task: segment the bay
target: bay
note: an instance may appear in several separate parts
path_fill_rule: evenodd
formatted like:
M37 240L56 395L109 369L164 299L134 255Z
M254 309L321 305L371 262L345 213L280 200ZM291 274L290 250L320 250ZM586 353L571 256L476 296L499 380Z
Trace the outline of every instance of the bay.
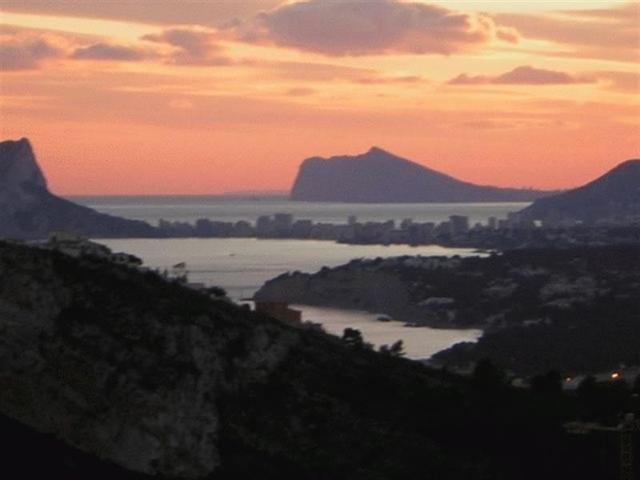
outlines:
M288 271L314 272L325 266L331 267L343 264L355 258L371 258L407 255L442 256L458 255L462 256L477 255L472 249L457 249L434 246L411 247L404 245L348 245L325 241L303 240L215 238L208 239L96 239L115 251L124 251L142 258L147 266L163 270L182 262L186 263L190 281L223 287L235 301L250 297L265 281ZM356 328L363 332L364 338L377 346L403 340L408 358L423 359L459 341L475 341L481 333L477 330L407 328L400 322L378 322L375 313L300 306L304 320L322 323L327 332L340 335L346 327Z
M380 245L350 245L314 240L235 238L174 238L170 239L96 239L115 251L124 251L142 258L147 266L163 270L182 262L186 263L190 281L223 287L235 302L250 297L266 281L288 271L314 272L325 266L334 267L354 259L414 255L430 256L479 255L471 249L455 249L436 246ZM186 196L94 196L90 197L73 197L74 201L84 204L101 212L156 224L161 219L192 222L200 218L231 222L242 220L254 222L258 216L288 213L299 219L309 219L314 222L345 223L352 214L360 221L399 221L410 218L417 222L445 222L451 214L468 216L471 223L486 222L488 217L505 218L508 214L526 207L527 203L387 204L362 204L294 202L282 197ZM482 332L478 330L407 328L400 322L378 322L376 312L364 312L299 305L304 320L322 323L327 332L339 335L348 327L360 329L366 341L378 346L403 340L408 358L423 359L460 341L475 341Z

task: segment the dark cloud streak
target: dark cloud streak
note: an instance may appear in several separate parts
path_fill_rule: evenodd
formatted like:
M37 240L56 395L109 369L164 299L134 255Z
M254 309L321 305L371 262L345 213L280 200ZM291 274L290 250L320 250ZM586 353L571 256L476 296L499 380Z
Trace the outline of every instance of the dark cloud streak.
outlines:
M235 63L223 54L223 49L217 42L218 37L215 31L209 30L182 28L174 28L165 30L158 34L152 34L141 37L144 40L171 46L176 49L173 54L169 56L168 63L179 65L221 66Z
M454 85L485 85L489 84L508 85L553 85L591 83L595 82L594 77L576 76L563 72L536 68L529 66L520 66L508 72L495 76L462 74L450 80L447 84Z
M0 47L0 69L3 71L15 71L36 69L39 68L44 60L63 57L63 53L61 49L48 40L43 38L14 38L10 39L4 39Z
M274 7L279 4L282 0L177 0L173 1L161 0L0 0L0 9L8 12L55 15L136 22L164 25L203 25L215 27L234 18L254 16L261 11Z
M137 61L146 59L155 56L150 52L140 49L126 46L103 43L96 43L88 46L78 48L72 53L71 58L79 60L95 60L118 61Z

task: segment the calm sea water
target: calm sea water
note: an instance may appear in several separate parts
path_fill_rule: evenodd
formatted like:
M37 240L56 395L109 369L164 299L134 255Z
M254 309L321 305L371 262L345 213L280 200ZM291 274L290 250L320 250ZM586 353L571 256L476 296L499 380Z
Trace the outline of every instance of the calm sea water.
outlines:
M327 332L340 336L346 327L360 329L365 339L377 347L384 344L389 345L402 338L407 358L414 359L427 359L432 355L456 343L464 341L475 342L483 332L479 330L457 330L433 329L425 327L415 328L404 327L401 322L381 322L376 319L377 315L364 312L293 305L302 311L303 320L321 323Z
M408 255L458 255L465 256L475 254L473 249L454 249L436 246L423 246L413 247L405 245L349 245L323 241L239 238L180 238L176 239L97 239L114 251L124 251L138 256L144 260L145 264L154 268L169 269L177 263L186 262L190 281L222 286L235 299L250 297L267 280L288 271L314 272L325 266L337 266L356 258L369 258Z
M456 255L465 256L477 254L471 249L453 249L435 246L424 246L414 247L398 245L387 246L369 245L347 245L330 242L306 240L246 239L100 239L96 240L115 251L124 251L139 256L150 267L164 269L181 262L186 262L190 280L223 287L233 299L238 300L251 296L267 280L288 271L314 272L325 266L336 266L347 262L354 258L369 258L405 255ZM400 339L404 340L409 358L427 358L434 353L459 341L474 341L480 332L476 330L451 330L405 327L399 322L383 323L375 320L376 314L302 306L303 319L322 323L329 333L341 334L345 327L359 328L367 340L377 345L390 344Z
M336 266L357 258L369 258L405 255L457 255L466 256L476 254L470 249L453 249L435 246L408 246L348 245L313 240L241 239L97 239L115 251L124 251L140 256L149 267L164 269L181 262L187 262L190 281L222 286L234 300L249 297L267 280L288 271L314 272L325 266ZM455 214L468 216L471 222L484 222L490 216L505 218L507 213L525 208L526 203L462 204L356 204L293 202L280 198L246 198L203 196L121 197L74 197L73 200L105 213L146 221L155 224L161 218L174 221L194 221L199 218L226 221L246 220L252 222L259 216L277 213L290 213L300 219L310 219L316 222L344 223L350 215L356 215L360 221L401 220L407 218L422 222L440 222ZM303 319L322 323L326 330L339 335L347 327L357 328L362 331L366 340L377 345L390 344L400 339L404 341L408 356L417 359L424 358L459 341L475 341L481 332L477 330L452 330L404 327L400 322L378 322L374 313L301 306Z
M345 223L349 215L356 215L360 221L373 221L400 220L410 218L418 222L441 222L447 220L450 215L467 215L472 223L485 222L488 217L506 218L507 214L525 208L529 203L492 203L416 204L370 204L295 202L276 197L244 198L217 196L94 196L92 197L69 197L74 201L88 206L102 212L133 219L143 220L155 225L159 219L193 222L200 218L223 221L235 221L242 220L254 222L259 215L271 215L275 213L291 213L298 219L309 219L315 222Z

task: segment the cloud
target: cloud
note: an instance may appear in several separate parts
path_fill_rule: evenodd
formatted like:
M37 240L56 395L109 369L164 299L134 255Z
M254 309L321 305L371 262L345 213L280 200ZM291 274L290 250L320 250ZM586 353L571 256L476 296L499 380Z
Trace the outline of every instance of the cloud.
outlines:
M238 22L229 26L238 38L250 42L272 44L334 56L394 53L417 54L450 54L472 50L496 38L512 42L517 41L517 35L514 29L499 29L491 18L485 15L458 13L442 7L421 3L396 0L308 0L294 3L288 3L274 10L264 13L247 23Z
M244 18L255 15L264 10L272 8L282 3L282 0L219 0L215 1L195 0L0 0L0 10L11 12L91 18L109 19L149 24L172 25L206 25L215 27L234 18Z
M169 57L168 62L177 65L228 65L234 62L223 54L223 49L220 45L216 43L217 35L214 30L204 29L178 28L164 30L164 31L158 34L143 35L142 39L152 42L160 43L174 47L174 51Z
M394 84L407 85L418 85L429 82L425 77L416 75L399 75L387 74L371 68L362 68L326 63L299 62L283 61L276 62L268 61L257 61L252 65L259 69L266 76L271 76L279 79L294 80L306 82L329 82L352 83L363 85L390 85Z
M195 106L191 100L183 98L179 98L181 99L175 99L170 101L168 104L170 108L178 110L192 110Z
M551 50L535 53L547 55L637 62L640 57L640 43L638 39L638 20L640 16L640 4L636 2L606 9L574 10L532 15L522 14L500 14L493 17L500 25L515 28L525 38L548 41L564 46L563 51Z
M563 72L551 70L541 69L529 66L520 66L508 72L496 76L474 75L462 74L450 80L447 84L454 85L484 85L488 84L513 85L555 85L568 84L591 83L595 83L595 78L584 76L576 76Z
M45 61L52 59L77 60L122 61L139 61L147 59L160 58L160 54L147 46L123 45L100 40L101 37L68 33L53 33L46 31L19 28L7 26L0 35L0 65L4 71L37 69L44 66Z
M314 89L303 87L295 87L288 90L287 89L286 95L295 97L308 96L313 94L316 92Z
M267 75L271 75L281 79L304 81L319 81L323 82L334 81L355 81L359 78L379 75L378 72L372 69L355 67L325 63L300 62L288 61L264 61L256 63Z
M608 8L593 9L573 10L564 10L558 13L575 16L585 19L601 19L619 21L623 21L624 23L637 22L637 15L640 14L640 5L634 2L627 2L629 3Z
M353 79L354 82L364 85L396 84L418 84L426 81L423 77L419 76L392 76L372 75L370 76L364 76Z
M137 48L126 46L103 43L96 43L88 46L78 48L72 53L71 57L78 60L91 60L124 61L135 61L142 60L151 56L150 52Z
M517 43L520 41L521 37L520 33L515 28L507 27L498 27L496 30L496 37L499 39L509 43Z
M0 37L0 69L4 71L12 71L36 69L40 67L43 61L49 59L58 58L63 55L63 51L56 43L49 39L45 38L18 36L13 37L7 36Z
M604 81L606 89L619 93L623 93L639 95L640 93L640 73L636 72L605 71L596 73L598 79Z

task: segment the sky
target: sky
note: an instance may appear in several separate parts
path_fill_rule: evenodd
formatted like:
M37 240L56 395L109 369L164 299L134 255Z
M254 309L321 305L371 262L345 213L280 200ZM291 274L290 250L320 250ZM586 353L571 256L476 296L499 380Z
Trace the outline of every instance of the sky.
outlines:
M363 153L373 145L467 181L500 186L555 189L574 187L595 178L626 159L640 157L640 3L610 0L552 1L465 0L436 2L417 0L0 0L0 139L29 138L53 191L63 195L102 194L215 194L244 191L288 190L304 157Z

